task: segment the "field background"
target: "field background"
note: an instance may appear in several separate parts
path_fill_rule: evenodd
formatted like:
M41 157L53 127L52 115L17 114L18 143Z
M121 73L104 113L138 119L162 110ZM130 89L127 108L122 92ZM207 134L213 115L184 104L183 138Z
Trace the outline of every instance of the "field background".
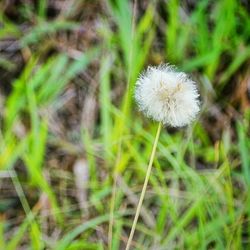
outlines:
M189 73L197 83L201 96L202 107L198 119L191 126L180 129L165 128L161 134L150 180L133 243L133 249L143 250L192 249L250 249L250 71L249 67L250 59L250 6L248 1L226 0L211 1L175 0L132 1L122 0L0 0L0 250L31 249L82 250L123 249L126 243L145 175L157 125L139 113L133 98L133 87L139 73L149 65L157 65L168 62ZM109 229L110 216L114 216L112 235Z

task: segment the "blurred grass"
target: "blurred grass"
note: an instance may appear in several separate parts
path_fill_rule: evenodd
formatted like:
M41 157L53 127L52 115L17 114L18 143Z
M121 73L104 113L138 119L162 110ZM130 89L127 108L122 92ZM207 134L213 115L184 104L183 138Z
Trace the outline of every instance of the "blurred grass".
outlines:
M0 194L0 207L4 205L0 215L0 249L107 249L108 224L114 171L119 172L118 187L114 206L115 219L112 242L112 250L123 249L132 223L134 208L137 203L157 125L143 118L136 110L133 100L133 86L140 72L149 64L172 63L184 70L192 72L200 87L203 105L199 120L190 127L176 131L165 129L161 136L148 190L133 245L136 249L248 249L250 245L250 191L250 167L249 106L232 102L245 77L249 82L249 73L246 69L249 64L250 54L249 40L250 36L248 11L243 2L232 0L208 1L202 0L189 7L188 1L153 1L135 4L135 13L131 1L119 0L71 2L52 18L48 15L53 2L40 0L37 5L24 3L8 9L4 3L0 3L0 41L11 43L14 39L17 44L13 50L4 49L0 59L1 72L8 72L11 85L1 80L0 90L11 89L0 94L4 104L0 112L0 188L4 189L7 180L12 180L13 186L7 198L19 205L6 204L4 193ZM86 202L87 211L80 211L81 206L76 201L77 188L74 182L73 167L77 158L84 158L88 161L89 179L86 187L88 195ZM70 126L73 117L81 116L81 109L85 110L86 98L93 95L97 105L97 114L90 127L85 127L90 117L75 118L76 125ZM98 27L92 27L85 12L85 8L95 16ZM17 65L11 60L20 53L23 58L23 66ZM88 32L95 29L98 40L92 41ZM84 46L79 49L74 43ZM13 19L13 13L19 18ZM73 103L78 99L78 106ZM14 74L17 67L19 72Z

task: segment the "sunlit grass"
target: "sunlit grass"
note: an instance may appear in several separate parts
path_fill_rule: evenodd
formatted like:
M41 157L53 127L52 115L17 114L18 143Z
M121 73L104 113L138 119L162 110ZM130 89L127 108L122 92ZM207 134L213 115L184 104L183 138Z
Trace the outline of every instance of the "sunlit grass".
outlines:
M105 10L99 16L98 34L100 38L99 44L74 53L57 45L59 35L80 29L83 24L75 18L73 5L66 14L52 20L47 18L46 7L49 1L40 1L35 8L27 5L17 8L21 18L16 22L7 17L0 7L1 41L13 36L25 58L21 72L11 78L12 87L8 94L2 93L4 106L0 113L0 189L8 181L12 185L8 204L4 191L0 196L0 249L18 249L22 246L33 249L108 249L108 229L114 170L117 174L117 190L114 202L114 219L111 249L124 249L140 194L157 125L139 115L133 102L133 86L140 71L149 64L165 62L175 63L182 69L192 73L199 83L203 105L199 120L187 129L175 131L168 130L161 135L146 195L134 240L132 244L135 249L248 249L250 233L249 221L250 213L250 171L249 111L238 112L224 92L226 88L235 92L236 81L243 76L250 57L249 36L249 16L245 7L234 0L200 1L190 10L180 1L151 1L143 12L139 3L133 15L133 4L125 0L105 1ZM44 109L57 111L62 95L74 83L81 86L91 86L89 78L83 78L84 73L88 68L96 70L92 77L99 85L94 95L99 106L92 134L79 123L79 130L65 135L58 135L51 129L51 122ZM86 206L89 213L82 216L75 197L76 190L71 166L64 166L62 159L59 165L55 159L66 156L73 159L86 158L89 167L88 198ZM208 127L214 124L207 122L210 110L215 106L233 111L234 119L225 121L221 116L222 124L214 137ZM7 57L1 55L0 67L9 73L14 72L16 65ZM6 213L11 210L17 211L14 227ZM23 33L18 22L29 22L29 29ZM11 198L14 189L17 199ZM52 124L57 127L61 124Z

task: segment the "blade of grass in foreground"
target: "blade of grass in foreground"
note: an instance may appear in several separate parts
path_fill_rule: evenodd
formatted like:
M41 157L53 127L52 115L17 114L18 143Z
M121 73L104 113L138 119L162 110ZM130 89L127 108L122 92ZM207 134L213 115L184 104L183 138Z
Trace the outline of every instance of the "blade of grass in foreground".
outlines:
M244 175L245 180L248 187L250 188L250 167L249 169L250 163L250 158L249 153L248 142L247 141L248 137L246 137L246 132L244 127L242 123L238 122L237 125L237 130L239 141L239 151L241 156L242 162L242 167Z
M100 93L99 97L100 101L101 123L101 132L103 139L103 145L105 152L104 151L106 161L109 162L109 161L111 157L110 152L111 154L111 147L110 136L112 133L111 109L111 100L110 79L111 67L112 59L109 55L103 59L101 63L100 76Z
M74 239L82 233L89 229L93 229L97 227L99 225L105 222L109 221L109 214L105 214L107 215L103 215L90 220L77 227L64 236L63 237L56 245L54 249L57 250L65 250Z
M242 166L242 170L244 174L243 174L247 188L248 193L247 191L246 206L246 213L249 219L250 217L250 171L250 158L249 154L250 146L250 141L248 137L245 135L247 134L245 130L246 129L242 122L238 122L237 125L237 130L239 141L239 151L241 156ZM247 230L248 236L250 233L250 225L248 222Z
M112 192L110 204L109 228L108 235L108 245L109 249L112 249L113 237L114 214L117 192L117 181L118 175L117 166L120 162L122 154L123 146L123 142L122 137L126 130L127 130L125 125L126 123L124 118L130 117L130 112L129 105L131 97L131 85L132 63L133 55L135 30L136 14L137 4L137 0L134 0L133 5L133 13L131 18L131 11L128 2L119 0L117 5L118 7L117 9L113 3L109 2L111 8L115 14L117 19L116 21L120 31L119 33L121 41L123 46L123 50L125 59L125 63L127 70L127 74L126 91L122 103L122 116L117 118L113 129L114 131L113 135L119 142L117 150L113 150L116 154L115 166L113 170L112 177L113 184L112 185ZM125 25L122 24L123 21Z

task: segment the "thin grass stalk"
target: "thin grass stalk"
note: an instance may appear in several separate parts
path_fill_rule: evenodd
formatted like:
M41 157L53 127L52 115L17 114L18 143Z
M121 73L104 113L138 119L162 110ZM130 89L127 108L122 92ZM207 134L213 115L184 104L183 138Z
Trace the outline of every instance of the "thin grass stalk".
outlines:
M113 175L112 196L111 198L110 209L109 227L108 232L108 249L111 250L112 248L113 227L114 221L115 200L117 191L117 184L118 174L117 165L119 164L121 155L122 147L122 138L119 143L117 157ZM128 111L128 102L130 90L131 86L130 87L131 75L131 67L133 56L133 47L135 28L136 14L137 4L137 0L134 0L133 7L132 25L131 36L131 44L129 58L129 62L128 75L126 87L126 94L125 98L124 113L123 111L125 118ZM123 131L124 123L122 123L122 126L121 133L119 137L120 139Z
M156 135L154 142L152 151L147 169L147 171L144 182L138 205L137 206L136 213L134 218L132 227L130 233L128 241L126 246L126 250L129 250L131 245L135 230L142 206L142 205L145 195L148 183L150 176L151 171L155 155L157 146L159 139L160 134L162 126L162 125L163 124L159 123Z

